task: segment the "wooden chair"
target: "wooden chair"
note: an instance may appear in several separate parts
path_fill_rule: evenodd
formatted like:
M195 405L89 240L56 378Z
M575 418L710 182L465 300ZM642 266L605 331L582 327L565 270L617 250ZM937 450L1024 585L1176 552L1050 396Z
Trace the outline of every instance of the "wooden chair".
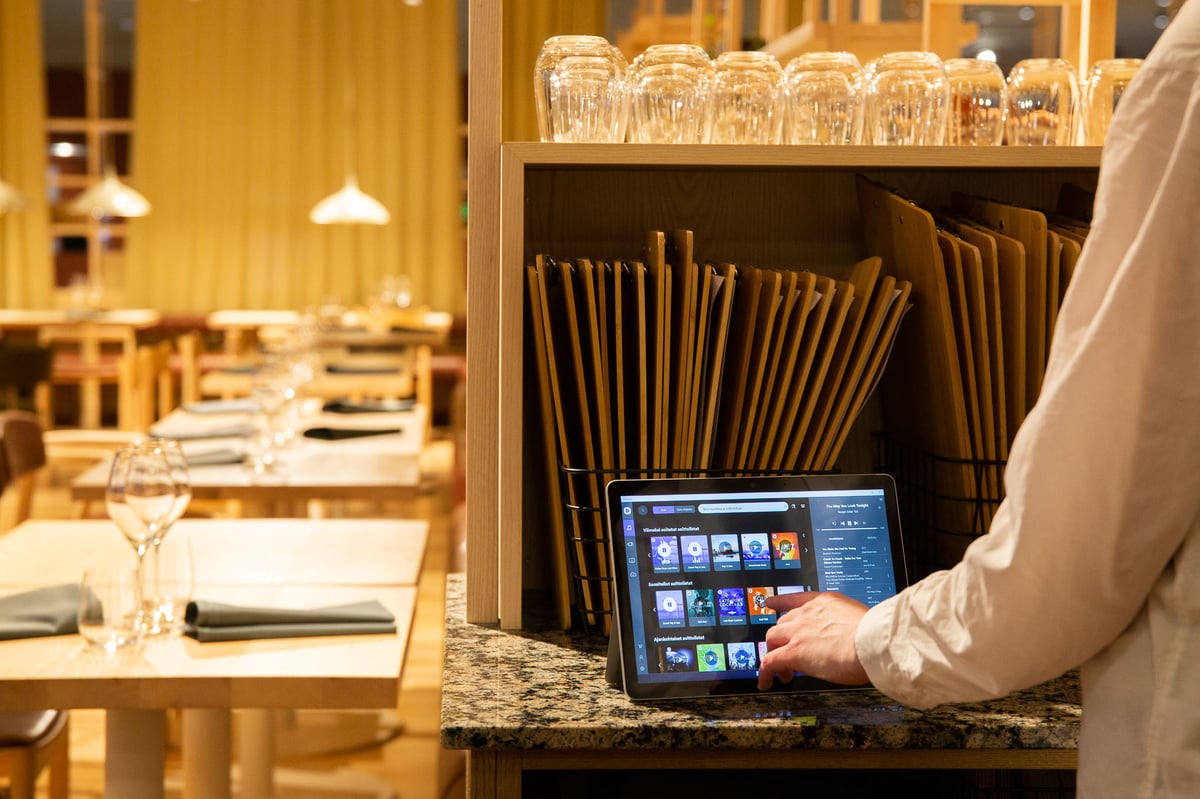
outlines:
M104 384L116 384L119 380L119 357L131 357L137 350L136 328L132 325L82 322L77 324L58 324L43 326L39 331L39 343L44 346L53 346L55 350L53 380L55 384L76 384L80 390L80 427L91 429L101 427L101 389ZM107 350L119 347L119 354Z
M0 447L3 451L4 467L0 471L0 479L4 480L3 487L13 487L16 492L15 514L10 524L17 524L29 518L31 513L33 492L36 484L37 472L47 463L43 437L43 427L37 415L31 412L20 410L0 412Z
M52 427L54 422L52 382L53 350L47 346L5 346L0 346L0 385L5 409L11 410L32 408L39 416L45 429Z
M69 799L69 712L60 710L0 713L0 781L8 780L7 799L35 799L37 778L48 769L48 799Z
M47 710L26 712L0 712L0 781L8 782L7 799L34 799L37 779L49 767L49 799L67 799L69 792L69 714L65 711ZM18 493L16 523L29 519L36 473L46 462L42 439L42 425L36 414L22 410L0 411L0 493L15 485Z

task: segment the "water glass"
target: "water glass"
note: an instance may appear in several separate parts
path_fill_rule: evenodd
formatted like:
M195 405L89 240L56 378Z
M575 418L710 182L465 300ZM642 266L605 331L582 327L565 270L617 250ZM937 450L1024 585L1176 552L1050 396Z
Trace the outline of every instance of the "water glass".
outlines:
M1074 143L1075 121L1079 92L1075 67L1062 58L1035 58L1019 61L1010 72L1007 83L1006 141L1009 145L1024 146L1066 146Z
M949 102L949 84L943 63L935 54L921 51L904 51L885 54L874 61L866 77L865 92L867 136L870 143L880 145L940 145L944 142Z
M535 64L535 99L541 140L559 142L623 142L629 117L627 79L628 65L623 55L602 36L553 36L545 42Z
M153 609L152 633L173 633L182 631L187 604L192 600L195 581L194 560L191 542L185 531L176 531L161 542L152 552L150 588L152 595L150 605Z
M945 64L950 93L950 104L947 123L946 145L999 145L1003 143L1005 110L1007 103L1007 86L1002 70L995 62L974 58L948 59Z
M801 55L791 60L784 72L781 97L783 108L783 142L791 144L859 144L862 138L863 120L863 69L854 54L843 52L814 52Z
M778 93L783 71L778 61L772 54L760 51L729 51L718 56L714 65L715 75L713 89L712 124L710 142L716 144L775 144L780 142L782 120L778 108Z
M1083 89L1083 108L1081 118L1084 144L1103 146L1112 117L1123 94L1142 64L1142 59L1134 58L1103 59L1094 63L1087 76Z
M630 114L628 140L637 143L664 143L687 144L703 143L707 140L710 118L710 93L715 73L712 61L706 52L696 44L662 44L651 46L635 58L629 69Z
M137 571L129 567L98 567L86 569L83 575L77 617L78 630L91 648L109 653L138 642L143 628L142 603Z

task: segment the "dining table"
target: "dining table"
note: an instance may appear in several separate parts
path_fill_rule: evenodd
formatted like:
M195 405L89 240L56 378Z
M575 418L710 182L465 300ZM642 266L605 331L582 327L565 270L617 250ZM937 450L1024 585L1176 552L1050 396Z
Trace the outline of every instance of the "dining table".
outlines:
M243 503L244 516L291 515L290 507L303 502L314 512L328 501L404 499L419 495L424 488L420 457L426 441L428 409L418 403L403 411L344 413L317 409L303 412L293 419L294 437L274 450L274 464L257 471L251 464L250 439L256 422L252 404L212 401L179 407L147 429L147 436L178 439L189 461L192 497L209 500L234 500ZM81 472L71 483L72 499L86 503L104 500L110 463L101 461ZM228 406L229 412L211 412ZM203 407L203 412L189 411Z
M253 726L243 729L239 749L241 796L269 796L272 791L273 756L265 730L275 709L394 709L416 602L416 583L428 536L426 521L378 519L184 519L177 522L167 535L187 537L194 553L195 579L194 598L257 607L312 609L368 600L379 601L394 617L396 632L203 642L178 634L155 636L111 654L88 645L80 635L68 634L0 641L0 707L10 710L97 708L105 709L105 797L161 799L164 792L167 710L181 709L181 749L185 796L218 799L231 798L232 710L243 708ZM0 595L78 582L86 568L132 562L132 549L113 523L105 520L30 520L0 538Z

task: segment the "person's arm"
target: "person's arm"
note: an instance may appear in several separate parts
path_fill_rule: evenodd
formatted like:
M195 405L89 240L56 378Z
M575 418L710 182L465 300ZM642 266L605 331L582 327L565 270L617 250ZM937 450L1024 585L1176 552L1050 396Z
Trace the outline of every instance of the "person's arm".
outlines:
M1166 58L1149 60L1124 99L1106 144L1095 219L1057 324L1051 359L1039 400L1017 435L1006 472L1007 495L988 534L975 541L955 569L934 575L866 613L856 632L856 653L874 685L900 701L919 706L992 697L1048 679L1083 663L1114 639L1139 611L1200 511L1200 194L1200 83L1196 77L1200 37L1192 34ZM1191 32L1200 16L1190 15Z

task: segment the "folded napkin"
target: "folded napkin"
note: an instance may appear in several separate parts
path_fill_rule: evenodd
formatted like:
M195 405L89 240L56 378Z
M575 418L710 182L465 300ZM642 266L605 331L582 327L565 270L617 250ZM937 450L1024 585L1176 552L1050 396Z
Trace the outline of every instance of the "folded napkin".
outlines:
M259 409L259 405L256 400L249 398L237 398L235 399L213 399L187 403L182 406L183 411L193 414L256 413Z
M254 426L248 423L229 423L201 425L197 424L191 424L175 419L152 425L147 430L152 437L173 439L181 441L216 438L239 438L247 436L254 432Z
M397 629L393 615L378 600L373 600L313 609L295 609L237 606L203 600L194 600L187 605L185 618L186 634L202 642L337 635L394 633Z
M369 365L339 364L330 364L325 367L326 373L337 374L400 374L400 367L375 364Z
M205 451L185 451L185 460L189 466L225 465L242 463L245 458L244 453L232 448L219 448Z
M258 365L253 363L246 363L244 364L235 364L222 367L219 371L230 374L252 374L258 370Z
M81 589L78 582L28 591L0 598L0 640L5 640L72 634L78 632L77 615Z
M350 428L314 427L304 431L303 436L314 439L323 440L340 440L382 435L403 433L403 428L396 427L388 428Z
M413 398L396 399L364 400L356 402L344 400L335 400L327 402L322 408L324 412L344 414L371 413L389 413L409 411L414 407L415 402Z

